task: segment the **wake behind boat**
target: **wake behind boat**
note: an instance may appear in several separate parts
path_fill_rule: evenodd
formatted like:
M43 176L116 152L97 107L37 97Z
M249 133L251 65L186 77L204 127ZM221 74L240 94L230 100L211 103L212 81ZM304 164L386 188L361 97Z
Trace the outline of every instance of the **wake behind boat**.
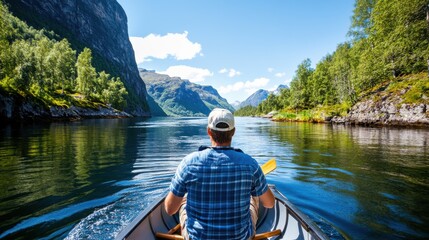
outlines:
M265 208L260 204L259 215L257 225L257 234L263 239L277 240L284 239L324 240L328 238L313 221L296 208L293 204L288 201L286 197L277 190L274 185L269 185L275 197L275 206L270 209ZM155 237L157 233L165 234L175 227L179 224L178 214L170 216L165 212L164 205L165 198L168 192L155 201L145 210L120 232L116 238L118 240L127 239L142 239L149 240L162 238ZM170 239L174 239L175 235L170 234ZM266 237L275 234L275 236ZM260 234L265 233L265 235Z

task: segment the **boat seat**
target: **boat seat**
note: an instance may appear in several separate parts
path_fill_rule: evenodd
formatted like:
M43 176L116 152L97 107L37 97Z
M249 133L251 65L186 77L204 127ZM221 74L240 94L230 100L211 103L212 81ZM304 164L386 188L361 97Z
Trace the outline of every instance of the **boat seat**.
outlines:
M180 235L175 234L179 229L180 231L180 224L177 224L177 225L168 231L168 233L156 233L156 237L161 239L180 240L184 240L184 238ZM275 236L277 236L281 234L281 230L279 229L277 229L272 231L256 234L253 239L254 240L260 240Z

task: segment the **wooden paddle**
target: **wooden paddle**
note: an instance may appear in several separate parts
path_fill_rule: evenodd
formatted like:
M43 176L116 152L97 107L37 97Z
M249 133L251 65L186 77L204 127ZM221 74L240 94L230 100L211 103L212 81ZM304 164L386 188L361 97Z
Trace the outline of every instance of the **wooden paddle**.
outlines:
M276 161L274 158L270 160L265 163L261 166L263 173L266 175L276 169L277 165L276 166Z

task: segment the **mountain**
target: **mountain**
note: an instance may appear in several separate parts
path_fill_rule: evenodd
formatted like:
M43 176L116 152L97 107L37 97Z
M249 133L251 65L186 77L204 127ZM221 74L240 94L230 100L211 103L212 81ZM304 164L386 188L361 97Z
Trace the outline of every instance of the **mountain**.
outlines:
M275 90L270 93L273 93L275 95L279 95L280 94L282 89L288 88L288 86L284 85L279 85L276 90Z
M207 116L211 110L217 107L229 109L230 111L234 111L234 109L227 101L218 94L217 90L210 86L204 86L196 84L178 77L172 77L143 69L139 69L140 76L146 84L148 93L154 102L149 101L151 109L157 108L152 104L157 104L162 109L163 113L159 111L155 114L153 111L153 115L162 115L165 114L169 116Z
M239 108L242 108L246 106L251 106L255 107L257 106L264 100L268 97L269 93L269 91L267 90L260 89L254 93L250 96L244 101L239 105Z
M93 63L98 71L105 71L114 76L119 76L123 82L128 92L126 111L136 116L150 116L149 107L146 99L147 95L145 84L140 79L134 56L134 52L130 43L128 34L127 17L123 9L116 0L99 0L97 1L85 0L5 0L11 12L16 16L35 28L40 29L44 28L50 31L54 31L58 35L60 39L66 38L79 53L85 47L91 48L93 55Z
M242 103L239 101L235 101L232 103L231 104L235 109L239 109L239 105Z
M281 89L287 88L287 86L283 85L279 85L277 89L273 91L270 91L261 89L257 91L247 98L245 101L241 102L239 106L238 105L238 109L241 108L248 106L252 106L255 107L257 106L268 97L269 94L273 94L277 95L280 94Z

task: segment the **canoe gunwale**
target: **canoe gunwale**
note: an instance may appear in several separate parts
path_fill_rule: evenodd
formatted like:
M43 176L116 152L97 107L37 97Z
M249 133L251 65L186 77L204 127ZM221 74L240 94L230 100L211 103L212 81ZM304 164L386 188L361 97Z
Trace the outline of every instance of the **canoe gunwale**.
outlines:
M305 231L306 231L313 237L309 239L318 239L322 240L329 239L320 229L313 220L311 220L308 216L304 214L286 198L283 194L279 192L275 186L270 184L269 186L278 202L274 207L278 209L275 211L277 224L281 218L279 209L281 204L285 207L287 212L286 216L284 216L286 224L285 223L281 230L282 232L276 239L282 239L287 230L289 219L291 217L296 219ZM132 221L124 228L118 234L115 239L120 240L128 238L139 225L153 212L157 211L158 207L159 208L163 206L159 206L164 203L165 198L168 193L167 189L160 197L155 200L148 206ZM260 217L261 221L258 222L260 226L265 220L263 220L269 216L266 210L262 218ZM150 225L152 232L155 232L151 223ZM177 222L178 222L177 216L172 216ZM161 220L165 222L164 217L161 216ZM151 222L150 217L147 221ZM163 223L167 226L166 222Z
M326 234L322 232L315 222L302 212L293 204L279 191L277 189L275 186L270 184L269 186L275 196L276 200L282 202L284 206L286 206L288 213L286 221L288 221L289 215L289 214L296 218L307 232L312 233L314 233L315 237L322 240L326 239L330 239L326 236ZM282 230L282 234L283 234L287 227L287 223L284 230Z

